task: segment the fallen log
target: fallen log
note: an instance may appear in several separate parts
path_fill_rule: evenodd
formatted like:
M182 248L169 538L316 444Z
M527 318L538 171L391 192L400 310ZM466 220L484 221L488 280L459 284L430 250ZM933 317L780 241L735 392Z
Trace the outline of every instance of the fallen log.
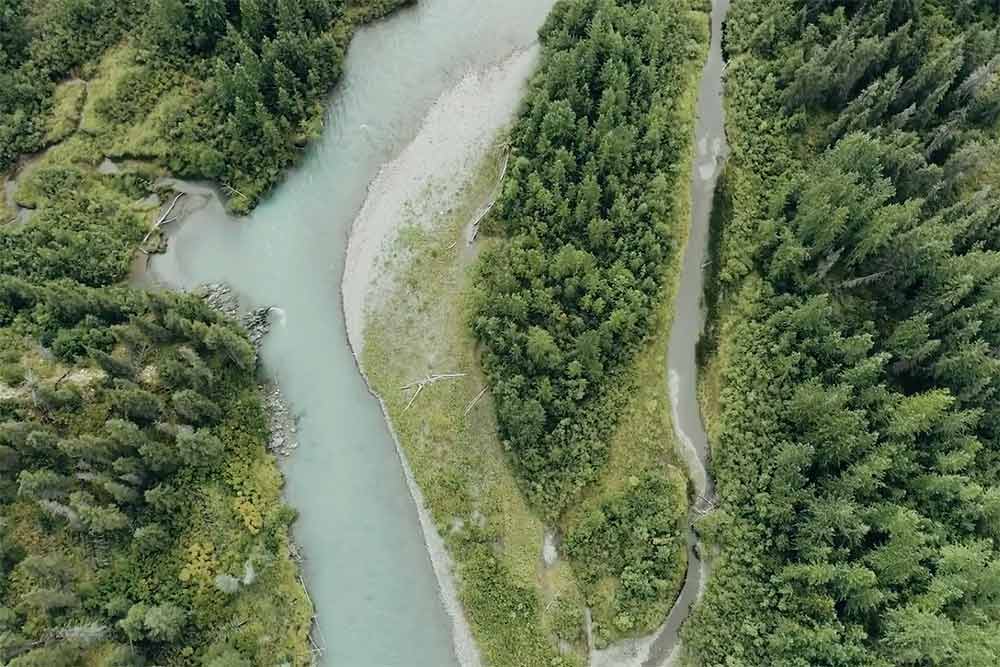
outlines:
M159 218L154 225L145 235L140 243L140 251L149 256L149 253L143 249L141 247L147 243L153 232L161 227L176 221L178 217L169 217L171 213L176 206L178 202L186 193L182 192L177 194L168 208Z
M408 411L412 406L417 398L425 387L442 380L455 379L465 377L466 373L449 373L445 374L428 375L425 379L412 382L402 387L400 391L405 391L416 388L416 390L404 408L404 412Z
M488 386L483 388L475 398L469 403L464 412L464 416L467 416L486 393L489 388Z
M502 188L503 181L507 171L511 152L508 147L497 184L493 198L485 208L477 217L472 224L473 232L469 240L469 244L475 241L478 235L479 225L484 218L489 214L499 198Z
M157 227L167 223L163 222L168 218L178 202L186 193L180 191L174 199L166 211L160 217L157 221L155 226Z
M453 379L467 376L465 373L450 373L446 374L440 374L430 375L423 379L412 382L400 388L403 391L427 384L432 384L438 381L446 379Z
M227 184L223 184L223 187L232 194L238 195L244 199L249 200L247 196L233 187Z
M423 389L426 384L422 384L418 386L417 390L410 399L405 408L404 407L404 412L408 411L415 401Z

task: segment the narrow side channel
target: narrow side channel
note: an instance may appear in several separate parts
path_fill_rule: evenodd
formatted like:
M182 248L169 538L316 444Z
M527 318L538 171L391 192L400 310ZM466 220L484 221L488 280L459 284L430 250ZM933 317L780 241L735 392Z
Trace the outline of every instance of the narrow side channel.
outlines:
M695 497L689 519L691 523L714 504L715 486L708 467L709 446L697 398L697 370L696 347L703 329L705 317L702 306L704 265L714 190L727 153L723 91L724 64L722 49L722 29L731 0L712 0L710 51L700 81L695 136L695 158L691 185L692 217L677 296L668 352L669 392L675 429L694 489ZM688 569L685 583L662 631L653 644L644 667L672 665L680 651L679 630L702 595L709 565L700 558L700 540L692 527L688 540Z

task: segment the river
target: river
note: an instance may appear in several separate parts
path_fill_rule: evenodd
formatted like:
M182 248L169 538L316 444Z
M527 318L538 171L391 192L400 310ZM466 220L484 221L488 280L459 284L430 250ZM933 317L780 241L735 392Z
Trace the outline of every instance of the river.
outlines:
M305 553L304 574L317 611L317 635L326 648L322 663L355 667L447 667L457 665L450 620L444 608L413 503L393 443L376 400L369 393L347 344L340 290L348 234L374 176L415 137L433 102L469 72L498 62L531 44L554 0L511 0L495 3L472 0L425 0L357 33L348 52L343 79L332 96L325 132L308 150L302 164L245 220L227 216L210 190L191 189L197 206L171 235L171 251L151 262L150 277L179 288L220 281L229 283L248 306L273 305L282 309L262 352L265 368L277 379L298 418L298 451L284 464L287 500L301 512L294 534ZM708 446L697 403L695 347L703 327L702 274L713 190L726 151L723 124L721 26L730 0L713 0L711 47L699 89L695 161L691 186L692 214L668 356L671 399L675 426L698 498L695 510L704 509L714 496L714 486L707 470ZM703 588L708 566L698 559L697 536L691 531L688 575L679 599L643 663L650 667L672 662L679 650L678 631Z
M697 367L696 348L704 327L703 280L713 195L727 152L723 95L723 76L725 68L722 49L722 29L731 0L713 0L712 7L710 48L699 86L695 135L695 155L691 183L691 224L683 262L668 350L668 381L674 427L696 496L690 518L692 522L715 503L715 486L709 470L709 444L702 420L697 394ZM663 630L654 643L645 667L673 664L680 650L679 629L701 597L708 574L708 563L699 557L701 550L698 536L692 528L688 540L688 572L681 592Z
M298 450L284 465L287 501L301 512L294 533L305 554L304 575L317 610L317 635L327 648L322 663L347 667L446 667L456 664L451 621L443 607L414 506L391 438L376 400L369 394L346 341L340 289L348 233L376 173L413 139L433 102L471 70L491 65L532 44L553 0L423 0L357 33L348 51L343 78L332 96L325 132L309 149L301 165L246 219L231 219L207 189L189 198L199 205L171 235L169 252L151 262L150 278L180 288L225 280L249 306L274 305L282 309L262 351L263 366L276 378L298 418Z

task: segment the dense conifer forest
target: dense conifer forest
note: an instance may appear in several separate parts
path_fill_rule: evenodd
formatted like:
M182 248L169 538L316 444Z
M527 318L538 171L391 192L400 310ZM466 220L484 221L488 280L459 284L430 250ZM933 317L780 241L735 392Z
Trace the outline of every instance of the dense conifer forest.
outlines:
M683 578L686 501L681 475L671 465L669 426L657 430L659 415L645 399L638 409L643 427L629 433L619 447L637 452L632 467L605 476L616 431L640 381L633 363L662 323L667 283L675 281L674 267L687 217L681 202L687 197L696 83L707 44L704 5L683 0L573 0L557 3L541 31L542 61L511 134L511 158L507 178L489 225L501 241L486 247L477 270L471 320L495 403L499 433L529 504L565 537L565 550L592 613L594 642L601 648L619 638L649 633L661 624ZM653 349L651 363L666 392L666 368Z
M1000 255L997 141L1000 89L996 3L983 1L885 0L854 1L736 0L727 25L727 111L732 154L720 203L708 362L721 373L721 392L706 403L715 416L713 461L723 508L701 526L718 548L707 593L686 632L690 656L697 665L802 667L983 666L1000 663L1000 401Z
M687 17L688 2L623 2L612 0L588 0L558 3L541 33L546 49L543 64L512 133L513 160L495 218L508 242L492 248L483 259L473 329L485 347L484 366L492 381L501 431L512 452L529 498L546 513L556 517L586 484L593 481L607 457L606 442L615 426L615 404L606 395L651 330L662 293L667 261L677 249L672 234L674 194L690 143L690 127L677 113L688 79L687 59L699 50L696 31Z

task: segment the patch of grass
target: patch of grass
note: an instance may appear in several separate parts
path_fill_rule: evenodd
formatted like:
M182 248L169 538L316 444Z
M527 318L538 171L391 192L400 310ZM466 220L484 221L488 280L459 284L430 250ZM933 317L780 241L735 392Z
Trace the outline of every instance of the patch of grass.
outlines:
M1 226L9 222L15 218L15 212L9 209L7 205L7 195L6 190L8 181L6 177L0 179L0 226Z
M195 79L181 72L142 60L140 53L132 47L122 44L109 50L95 68L80 126L83 131L96 138L101 154L116 158L140 158L155 159L161 163L167 163L173 150L170 126L176 119L194 114L201 88Z
M560 521L560 533L569 535L604 504L625 492L632 478L646 474L654 474L667 480L675 490L675 501L679 507L678 538L684 535L683 517L687 514L686 475L678 464L676 437L673 430L667 380L667 347L673 312L673 295L676 291L681 255L678 251L670 267L671 279L667 284L656 333L638 354L611 397L620 407L620 420L610 444L609 460L597 482L589 486ZM642 609L632 610L633 626L627 627L615 620L625 611L619 606L618 593L620 581L609 577L587 592L587 600L591 608L595 644L602 647L628 636L642 635L652 631L662 623L683 583L686 570L686 550L681 540L677 547L678 557L670 591ZM679 219L677 233L686 238L686 228ZM677 208L686 214L690 207L686 200Z
M190 106L196 99L198 93L196 85L192 82L186 80L178 86L165 91L158 99L148 114L144 115L138 123L125 126L120 133L107 144L106 151L110 157L132 157L155 158L161 162L169 158L171 147L169 138L165 135L164 128L169 121L189 111Z
M0 269L25 277L45 279L66 275L82 282L93 285L118 281L128 273L136 247L151 222L154 211L136 206L153 188L151 176L126 166L119 174L101 174L96 169L103 156L98 140L83 133L77 133L53 147L22 171L15 196L17 203L38 210L27 225L18 225L0 229L0 242L6 249L0 260Z
M494 666L583 665L586 648L583 639L583 601L567 563L545 570L541 559L544 525L529 508L508 465L507 455L498 439L493 407L488 393L465 415L467 408L484 386L473 338L467 327L465 292L470 279L461 256L464 249L463 229L492 191L497 177L498 155L493 154L474 172L455 207L428 226L411 226L403 233L389 262L398 268L395 290L368 316L362 364L374 389L383 397L392 423L424 494L428 507L455 560L462 601L486 661ZM432 373L463 372L468 376L427 386L407 411L410 394L399 391L401 386ZM570 653L559 655L556 638L563 638Z
M87 86L85 82L77 80L72 80L61 83L55 88L52 114L46 124L46 132L44 141L47 145L57 143L67 138L77 130L80 121L82 109L86 99Z
M135 62L136 50L127 46L119 46L108 50L99 62L89 84L87 99L83 107L80 130L92 135L106 134L111 128L105 116L97 111L101 101L113 97L118 83L130 75L135 75L141 70L141 66Z
M721 359L718 350L700 364L698 372L698 399L703 421L711 450L719 435L721 412L720 397L722 377L722 370L725 364L723 359Z
M710 220L707 262L704 276L706 317L705 330L698 346L698 398L703 421L711 449L719 437L721 412L720 399L722 372L726 362L724 349L727 337L721 335L720 329L726 318L722 311L726 302L720 291L719 273L722 263L722 251L724 231L731 215L732 205L730 187L727 177L727 172L723 171L717 183Z

